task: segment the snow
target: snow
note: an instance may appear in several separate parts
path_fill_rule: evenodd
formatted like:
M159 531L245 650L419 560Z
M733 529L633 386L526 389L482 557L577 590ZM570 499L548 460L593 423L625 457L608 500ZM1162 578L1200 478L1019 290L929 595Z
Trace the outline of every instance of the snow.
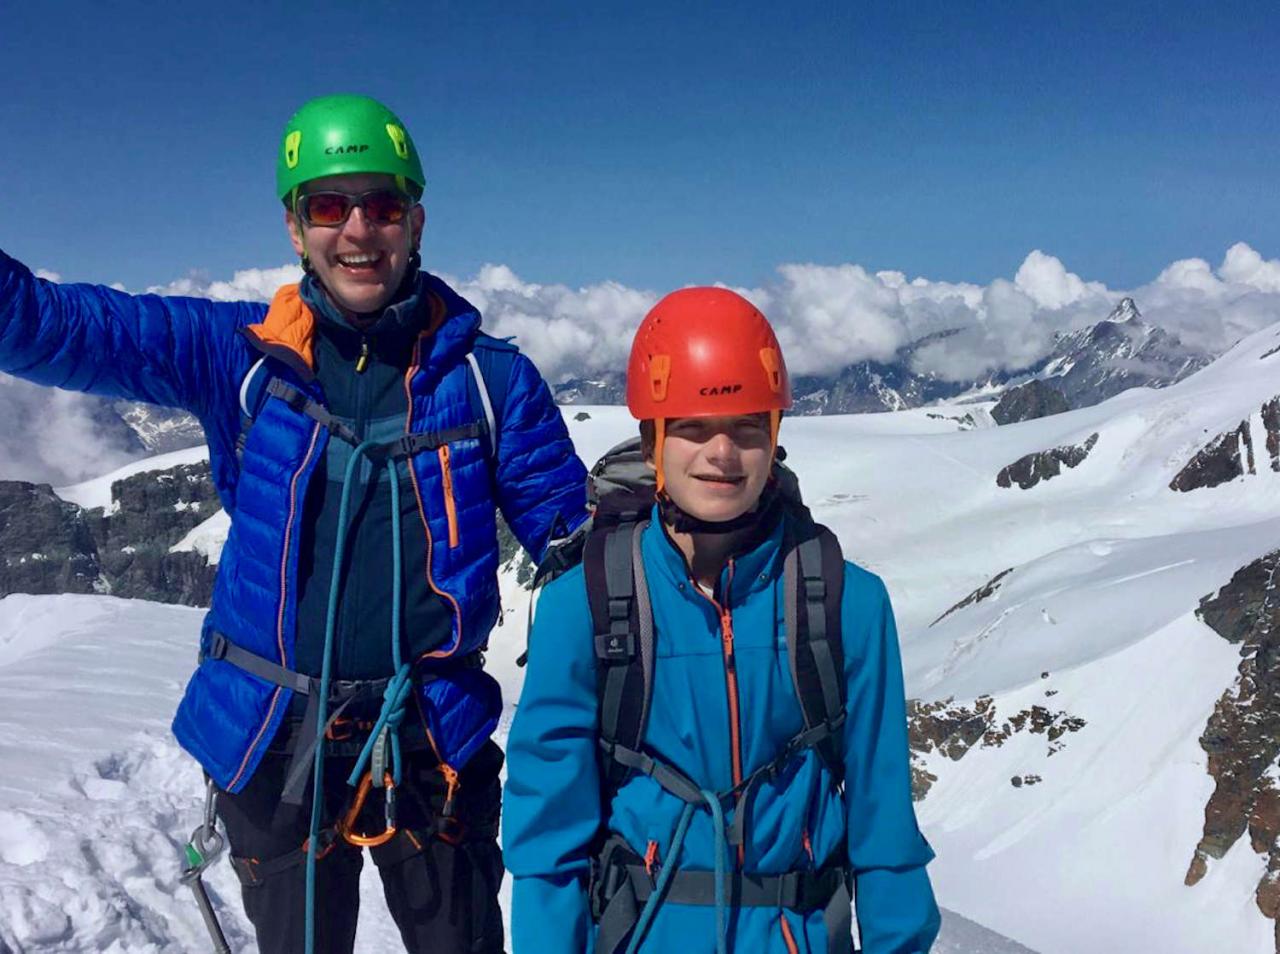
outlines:
M208 460L208 451L206 446L197 446L135 461L104 476L66 487L54 489L58 497L87 509L98 507L110 508L112 503L111 494L111 483L144 472L167 469L182 465L193 464Z
M193 528L177 543L170 547L170 552L194 551L203 554L211 565L217 564L230 529L230 518L224 510L220 510Z
M908 690L921 699L993 700L997 725L1034 705L1084 722L1051 744L1046 735L1015 731L999 745L977 744L957 762L933 753L923 763L938 778L916 810L938 856L930 870L941 903L950 910L938 952L980 954L1155 951L1176 954L1274 950L1273 930L1252 899L1265 862L1243 838L1191 889L1183 884L1213 785L1199 739L1215 703L1236 679L1239 652L1194 617L1197 602L1280 539L1280 479L1255 428L1255 473L1212 489L1175 493L1168 483L1201 446L1248 418L1280 391L1280 355L1262 358L1280 339L1280 325L1246 339L1213 365L1167 390L1133 390L1094 407L1005 427L991 427L986 403L869 415L787 419L781 435L815 515L838 532L848 556L885 577L898 613ZM177 883L178 849L199 819L200 773L169 736L168 723L193 661L200 614L194 610L96 596L10 597L0 600L0 729L0 910L0 951L190 952L208 948L196 907ZM524 647L528 597L507 567L502 578L503 624L493 635L488 665L506 689L507 706L497 737L504 740L523 674L514 661ZM1024 455L1084 441L1096 432L1099 441L1084 463L1028 490L998 488L995 473ZM623 408L573 406L563 410L582 457L589 462L636 430ZM399 950L373 867L365 868L359 950ZM107 505L111 481L135 472L202 460L197 449L162 456L58 493L86 507ZM232 872L220 863L208 878L235 950L252 950ZM174 548L218 557L228 524L221 513L202 523ZM947 610L1006 569L994 594L940 618Z

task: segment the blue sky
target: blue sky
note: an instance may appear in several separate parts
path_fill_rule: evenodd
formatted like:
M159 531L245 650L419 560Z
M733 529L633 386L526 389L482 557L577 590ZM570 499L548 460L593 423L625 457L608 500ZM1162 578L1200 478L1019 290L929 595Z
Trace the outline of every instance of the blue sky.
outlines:
M353 91L381 97L403 116L424 156L428 179L425 257L430 268L467 276L489 261L511 267L525 280L574 286L610 280L652 291L695 282L763 283L784 263L849 264L980 284L1014 273L1032 249L1044 249L1084 278L1123 288L1150 281L1171 261L1198 256L1215 263L1238 240L1271 258L1280 254L1280 12L1276 4L987 4L649 3L642 4L314 3L304 18L293 4L181 4L6 4L0 26L0 183L0 249L73 280L118 281L133 289L169 282L194 270L217 279L240 269L282 265L291 258L272 190L276 137L292 110L313 94Z

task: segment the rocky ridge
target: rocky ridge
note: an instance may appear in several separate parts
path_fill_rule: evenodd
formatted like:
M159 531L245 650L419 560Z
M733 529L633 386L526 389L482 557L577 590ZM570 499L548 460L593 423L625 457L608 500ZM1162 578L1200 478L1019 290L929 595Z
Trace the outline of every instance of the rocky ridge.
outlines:
M1061 474L1063 467L1072 468L1079 466L1088 456L1099 439L1099 434L1095 432L1082 443L1057 447L1027 455L1001 469L995 481L1002 488L1011 488L1014 483L1025 490Z
M1263 461L1262 450L1266 452L1265 463L1274 472L1280 472L1280 395L1264 403L1258 414L1242 421L1234 428L1217 435L1197 452L1169 483L1173 491L1183 492L1214 487L1249 474L1256 474Z
M909 700L907 706L913 799L919 801L926 797L937 776L928 770L924 756L935 753L957 762L975 748L1000 747L1016 733L1045 736L1045 756L1050 757L1066 747L1065 735L1082 730L1086 724L1084 719L1037 704L1001 716L997 702L990 696L980 696L969 705L959 704L952 698L929 702ZM1029 772L1010 779L1014 787L1035 784L1041 780L1037 774Z
M1212 860L1221 860L1232 846L1247 833L1252 849L1266 859L1266 871L1256 886L1255 902L1264 915L1275 922L1276 951L1280 954L1280 719L1280 601L1276 593L1280 550L1276 550L1239 569L1225 586L1201 600L1196 615L1226 641L1238 646L1241 658L1236 681L1220 697L1200 739L1216 787L1205 806L1204 832L1194 851L1184 881L1189 886L1197 885L1206 874Z
M1004 425L1036 419L1067 411L1070 407L1061 391L1042 380L1036 379L1029 382L1007 389L990 413L997 424Z
M201 553L169 551L184 535L221 509L206 461L159 471L144 472L112 483L110 507L86 509L58 498L49 485L0 480L0 597L9 594L97 593L197 606L209 605L216 568Z

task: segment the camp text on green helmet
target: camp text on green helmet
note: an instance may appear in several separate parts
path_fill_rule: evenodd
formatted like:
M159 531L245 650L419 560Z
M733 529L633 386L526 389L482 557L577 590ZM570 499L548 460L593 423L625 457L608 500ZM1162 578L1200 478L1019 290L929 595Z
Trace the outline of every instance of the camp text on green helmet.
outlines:
M392 111L372 98L354 95L335 95L315 98L304 104L289 120L282 138L277 164L276 193L288 207L293 208L297 187L308 181L327 176L357 173L381 173L395 176L404 191L416 199L421 197L425 183L419 154L404 125Z

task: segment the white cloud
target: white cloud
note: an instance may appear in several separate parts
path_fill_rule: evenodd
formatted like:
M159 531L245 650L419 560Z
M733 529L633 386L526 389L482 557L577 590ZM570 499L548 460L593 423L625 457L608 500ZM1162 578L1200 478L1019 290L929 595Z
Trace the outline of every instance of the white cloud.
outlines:
M1040 250L1031 251L1011 279L998 279L987 285L943 282L890 270L872 273L857 264L825 265L790 263L779 266L776 280L760 288L737 288L773 320L793 374L825 374L862 359L889 360L901 347L945 331L914 350L914 367L954 380L974 379L999 369L1024 368L1051 350L1055 336L1100 321L1126 295L1134 298L1147 321L1176 333L1189 344L1217 352L1251 332L1280 320L1280 260L1267 259L1243 242L1228 248L1218 269L1198 257L1170 263L1153 281L1133 289L1112 289L1071 272L1062 261ZM470 277L445 279L482 311L487 332L513 337L552 382L624 369L634 329L661 293L608 281L582 287L528 282L504 264L489 264ZM117 435L110 436L101 428L101 403L81 395L57 394L0 375L0 396L12 411L0 424L0 460L9 460L0 477L66 482L110 470L128 455ZM239 270L227 281L196 273L147 291L228 300L269 300L280 285L302 278L297 265ZM60 281L58 273L41 269L40 276ZM34 430L20 423L25 420L40 422Z
M156 294L207 298L220 301L269 301L281 285L300 282L303 274L301 267L294 263L272 268L253 268L236 271L229 281L210 281L206 275L196 272L165 285L147 287L147 293Z
M1228 248L1218 273L1228 282L1250 286L1264 292L1280 293L1280 260L1264 260L1260 254L1242 241Z
M53 282L61 282L62 280L60 273L42 268L38 268L34 270L35 277Z
M1013 276L986 284L940 282L891 270L872 273L857 264L827 265L792 263L779 266L777 281L760 288L735 288L768 314L777 329L791 370L797 374L829 373L861 359L889 360L904 346L940 332L950 332L915 349L915 367L956 381L1029 366L1052 349L1055 334L1070 332L1105 318L1123 296L1134 296L1147 321L1175 332L1190 344L1219 352L1248 332L1280 320L1280 261L1266 260L1243 242L1229 249L1219 270L1199 258L1172 263L1154 281L1134 289L1115 289L1073 273L1059 259L1041 250L1031 251ZM527 282L505 265L486 265L473 278L449 281L484 313L486 330L498 335L514 335L551 381L624 368L633 330L660 293L606 282L577 289Z

